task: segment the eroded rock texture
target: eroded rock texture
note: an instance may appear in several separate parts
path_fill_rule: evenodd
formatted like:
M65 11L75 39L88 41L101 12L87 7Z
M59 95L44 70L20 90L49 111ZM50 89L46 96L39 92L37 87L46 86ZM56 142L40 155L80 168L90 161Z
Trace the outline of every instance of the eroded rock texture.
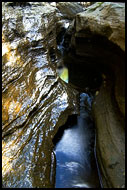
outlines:
M77 13L81 12L85 9L77 2L72 2L74 3L70 2L59 2L58 4L57 2L57 7L59 10L61 14L62 12L62 14L64 18L73 19Z
M60 2L54 5L44 2L6 2L2 4L2 133L3 137L2 142L3 149L2 168L2 177L3 187L36 187L41 188L54 187L55 173L55 159L52 140L59 127L65 123L69 114L77 113L77 98L76 100L77 91L73 90L58 78L55 67L55 62L54 60L58 58L56 52L56 33L58 35L65 23L62 19L70 19L70 25L65 36L67 40L66 46L69 52L68 56L64 58L66 63L72 72L69 73L71 82L78 86L80 80L80 88L84 89L88 86L96 91L96 95L93 106L93 111L97 132L97 142L96 149L104 187L124 187L125 181L125 168L124 164L125 160L124 134L125 100L125 74L124 70L125 64L125 52L125 4L121 3L99 2L89 7L83 12L84 9L79 5L68 2ZM71 22L75 17L75 21Z
M53 151L53 145L52 140L59 127L66 122L68 115L76 112L76 106L77 100L76 98L77 92L71 89L62 81L58 78L55 67L52 63L49 55L51 48L55 50L56 46L56 24L57 20L56 13L56 7L51 6L47 3L41 2L30 3L21 2L8 2L2 4L2 61L2 137L3 135L2 144L2 179L3 187L20 188L24 187L31 188L29 187L35 188L54 187L55 173L55 157Z
M82 73L83 71L86 76L88 72L88 81L86 85L84 82L84 86L87 86L89 81L94 82L94 77L92 80L93 73L98 71L101 75L101 79L102 81L100 89L96 93L96 95L93 106L93 113L97 130L97 142L96 149L102 176L102 181L104 187L116 188L125 186L125 134L124 130L125 102L125 35L125 3L98 2L93 5L88 7L86 11L77 14L76 17L74 27L75 31L71 39L71 48L75 57L75 58L71 55L71 60L74 60L73 64L77 65L77 67L73 65L71 68L76 68L75 71L77 74L78 70L78 64L82 65ZM93 72L90 72L90 67ZM81 69L79 69L79 74L81 71Z
M83 30L104 36L105 36L111 41L121 47L122 50L125 50L125 4L123 3L98 2L93 5L88 7L87 9L88 10L81 13L77 14L76 19L76 32Z

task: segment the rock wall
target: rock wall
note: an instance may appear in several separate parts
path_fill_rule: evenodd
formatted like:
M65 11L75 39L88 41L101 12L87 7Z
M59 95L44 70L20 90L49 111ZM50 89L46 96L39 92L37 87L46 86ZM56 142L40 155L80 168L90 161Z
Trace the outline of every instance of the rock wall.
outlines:
M76 14L83 11L84 10L83 6L82 6L77 2L72 2L74 3L70 2L59 2L59 4L58 2L56 6L59 10L61 14L62 12L63 17L66 18L70 19L71 21L75 16Z
M99 35L106 36L108 40L109 40L116 44L123 50L125 50L125 4L123 3L117 3L103 2L99 2L94 4L93 5L88 7L86 11L83 12L76 15L76 32L83 30L87 31L86 30Z
M125 74L124 70L125 66L125 3L98 2L90 6L83 12L83 8L77 4L61 2L54 4L43 2L3 2L2 5L2 137L2 179L3 187L19 188L26 187L36 187L41 188L54 187L55 173L55 159L52 140L58 129L62 125L66 122L68 115L78 112L77 99L77 91L73 90L58 78L55 67L56 67L51 55L56 55L56 32L60 33L58 28L60 23L63 18L74 20L70 26L68 33L73 35L69 44L70 56L65 58L67 64L71 63L74 70L73 64L77 64L77 68L75 71L75 76L80 75L79 65L83 65L82 74L84 71L84 77L80 79L83 81L81 87L89 85L94 88L97 75L94 73L101 73L101 77L99 76L102 81L100 89L97 91L93 106L93 113L95 120L97 135L96 149L104 187L124 187L125 181L125 168L124 164L125 158L124 136L125 98Z
M70 64L74 71L78 76L79 77L73 76L72 81L76 80L78 84L78 79L81 75L82 77L81 72L84 73L84 78L79 80L82 80L82 87L89 85L89 81L94 84L94 78L92 78L95 71L101 73L101 81L102 79L101 87L96 91L95 96L93 107L93 115L95 120L97 137L96 147L99 164L101 170L103 187L114 188L112 187L119 188L125 186L125 134L124 130L125 110L125 42L125 3L98 2L88 7L86 11L77 14L75 20L73 28L75 32L73 34L71 40L71 51L74 52L70 54L71 60L68 64ZM85 76L87 76L88 82L85 84L86 81ZM78 71L79 70L80 74L78 75Z
M66 122L68 115L76 113L77 96L77 92L68 87L64 82L59 79L56 72L55 67L52 63L50 57L50 49L56 49L56 28L57 18L56 14L57 10L56 7L51 6L47 3L43 2L31 2L27 3L23 2L6 2L2 4L2 138L2 181L3 187L16 188L35 188L54 187L55 173L55 157L53 151L53 145L52 140L58 129L62 125Z

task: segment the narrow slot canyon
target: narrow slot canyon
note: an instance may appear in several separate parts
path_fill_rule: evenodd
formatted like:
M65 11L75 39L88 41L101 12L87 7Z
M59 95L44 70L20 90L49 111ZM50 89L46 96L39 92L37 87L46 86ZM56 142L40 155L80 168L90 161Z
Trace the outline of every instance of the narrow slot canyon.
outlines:
M79 95L78 99L79 103L78 108L79 106L79 115L75 115L69 116L67 121L64 125L60 127L53 140L54 146L55 144L54 152L56 156L56 167L55 188L96 188L103 187L102 185L101 178L97 162L95 151L96 151L95 144L95 128L93 119L91 111L94 94L97 90L101 84L102 80L100 73L90 66L83 66L84 58L82 58L82 62L80 65L79 63L81 59L68 54L66 48L70 42L65 38L66 28L62 28L62 30L58 35L57 40L58 44L58 49L60 52L61 57L61 61L59 62L57 67L57 71L61 79L79 91ZM64 72L66 76L62 77ZM84 74L85 70L87 72ZM68 71L66 74L66 70ZM75 63L78 62L78 64Z
M125 19L125 2L26 2L3 2L2 5L2 187L5 188L125 188Z

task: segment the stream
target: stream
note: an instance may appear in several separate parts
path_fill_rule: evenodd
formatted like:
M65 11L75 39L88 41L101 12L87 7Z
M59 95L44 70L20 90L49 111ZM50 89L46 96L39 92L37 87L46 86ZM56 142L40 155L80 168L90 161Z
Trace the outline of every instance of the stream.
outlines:
M97 188L125 188L125 183L125 81L125 3L115 2L95 2L91 3L75 2L22 2L2 2L2 188Z
M95 156L95 130L93 121L91 117L91 108L92 104L93 96L89 94L84 92L80 92L79 101L79 105L80 115L74 115L70 116L64 126L61 127L54 138L55 149L54 150L56 157L56 175L55 188L97 188L101 187L101 181L99 175L99 171L97 167L97 162ZM63 65L56 69L61 79L68 83L69 83L68 68ZM64 41L64 34L58 47L61 51L61 55L64 56L64 49L63 45Z
M44 5L37 2L37 4L32 3L28 4L23 3L21 6L12 2L3 4L3 13L2 55L3 53L2 62L2 187L7 188L47 188L70 187L74 188L100 187L100 185L94 152L95 136L95 131L93 122L91 116L91 111L92 95L88 94L83 90L79 92L70 85L70 78L69 68L65 66L63 61L69 50L69 45L64 42L66 31L70 24L66 22L64 32L57 46L59 53L58 58L56 55L56 37L55 28L56 19L54 16L56 9L48 4Z
M88 113L88 109L85 104L84 102L91 104L91 98L85 93L81 93L80 96L80 115L78 115L70 119L70 120L64 127L65 129L61 138L56 144L55 151L57 163L56 168L56 182L55 187L58 188L96 188L100 187L100 185L98 173L94 156L94 152L95 134L94 126Z

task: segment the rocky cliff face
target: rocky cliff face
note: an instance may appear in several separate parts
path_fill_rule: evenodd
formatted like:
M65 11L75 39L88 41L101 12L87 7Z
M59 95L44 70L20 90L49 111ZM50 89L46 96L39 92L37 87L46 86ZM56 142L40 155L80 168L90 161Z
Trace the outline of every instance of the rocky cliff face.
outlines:
M16 187L20 188L25 187L40 187L54 187L55 171L54 167L55 161L53 150L53 145L52 140L59 127L66 122L68 115L76 112L77 97L77 92L68 87L64 82L59 79L55 69L55 65L51 61L50 53L51 49L56 49L56 25L57 21L56 12L57 12L56 7L51 6L47 3L31 3L22 3L8 2L2 4L2 61L2 137L3 135L2 143L3 149L2 156L2 179L3 187Z
M55 59L59 60L57 50L56 38L65 22L61 21L63 19L69 19L70 25L65 35L67 39L67 47L69 54L64 58L66 63L71 71L69 74L71 82L78 86L80 80L80 89L85 89L89 86L96 93L93 106L93 113L96 125L97 135L96 149L104 187L124 187L125 181L125 167L124 163L125 159L124 129L125 105L125 74L124 70L125 66L125 20L125 3L98 2L89 7L83 12L83 8L77 4L61 2L56 5L44 2L6 2L2 4L2 137L2 151L2 173L3 187L16 187L20 188L25 187L36 187L41 188L54 187L55 173L54 164L55 166L55 159L52 140L58 129L62 125L66 122L68 115L78 112L77 99L77 91L68 86L57 77Z
M97 92L95 98L93 106L93 113L95 121L97 132L97 154L102 174L102 181L104 187L124 187L125 183L125 134L124 130L125 102L125 34L125 4L123 3L98 2L93 5L88 7L86 11L77 14L76 17L73 29L75 31L72 36L71 41L71 49L73 53L70 56L71 60L73 60L73 64L69 63L71 68L76 68L75 71L77 74L79 70L79 78L83 71L87 79L83 78L82 81L82 87L86 87L88 85L92 83L94 84L94 80L98 77L93 78L94 73L98 71L101 78L101 86ZM71 80L77 85L78 77L72 76ZM79 63L81 68L79 69ZM94 70L91 72L92 68Z
M93 5L88 7L86 11L83 12L76 15L76 32L78 33L83 30L88 31L89 31L93 34L96 34L101 35L107 37L107 39L111 41L117 45L123 50L125 50L125 4L123 3L112 3L108 2L102 3L104 2L98 2Z

